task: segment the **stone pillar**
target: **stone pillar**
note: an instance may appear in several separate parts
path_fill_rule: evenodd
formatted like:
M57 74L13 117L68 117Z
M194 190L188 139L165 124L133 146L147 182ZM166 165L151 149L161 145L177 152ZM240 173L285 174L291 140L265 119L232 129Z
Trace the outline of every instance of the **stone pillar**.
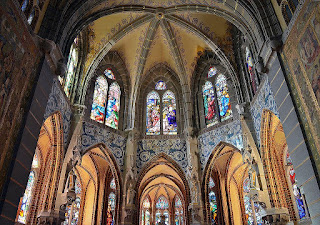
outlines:
M201 183L199 178L200 174L199 164L200 164L198 145L198 141L194 133L193 129L189 127L185 130L186 144L187 148L188 166L189 164L188 171L188 179L190 190L190 197L191 201L189 204L188 209L192 219L189 224L196 225L204 224L203 208L203 204L201 199Z
M123 194L122 213L121 224L135 224L138 216L139 210L136 203L136 195L137 191L136 189L137 173L136 168L137 144L139 137L140 133L135 129L129 129L131 130L126 130L127 134L126 154L125 158L124 175Z

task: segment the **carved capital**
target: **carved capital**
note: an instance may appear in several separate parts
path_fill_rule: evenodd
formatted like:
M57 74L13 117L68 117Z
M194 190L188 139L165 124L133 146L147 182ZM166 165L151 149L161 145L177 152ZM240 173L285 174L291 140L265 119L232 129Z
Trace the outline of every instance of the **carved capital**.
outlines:
M268 41L268 46L274 51L278 51L282 48L283 44L282 40L282 36L278 36L274 37L271 37Z

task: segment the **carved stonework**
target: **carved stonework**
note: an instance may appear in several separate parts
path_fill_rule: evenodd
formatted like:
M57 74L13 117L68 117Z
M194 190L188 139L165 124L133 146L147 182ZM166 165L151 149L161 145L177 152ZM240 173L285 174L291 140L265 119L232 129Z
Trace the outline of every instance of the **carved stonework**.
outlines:
M192 222L190 224L194 225L198 225L203 224L202 221L202 209L199 205L191 204L189 205L189 209L191 213Z
M124 218L123 220L123 224L128 224L132 225L134 220L135 222L136 220L135 216L137 211L135 207L135 205L130 205L132 206L127 206L124 208L123 209L123 215L124 213L123 218Z
M58 212L54 211L50 211L52 212L43 212L38 216L37 223L39 225L56 225L60 224L64 221L64 217L63 213Z
M274 208L270 208L272 209L266 209L266 215L264 215L262 219L268 223L268 224L279 225L284 225L288 223L290 219L289 213L287 209L281 208L283 209Z

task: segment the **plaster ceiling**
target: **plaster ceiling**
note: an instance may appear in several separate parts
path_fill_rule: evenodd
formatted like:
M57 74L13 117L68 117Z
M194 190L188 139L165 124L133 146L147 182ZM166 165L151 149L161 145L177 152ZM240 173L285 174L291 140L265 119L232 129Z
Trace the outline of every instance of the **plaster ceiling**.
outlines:
M180 76L186 76L185 81L190 81L199 55L206 49L210 49L207 41L197 35L190 27L203 34L217 45L223 51L231 62L233 59L231 25L228 21L221 17L203 13L175 13L168 15L159 13L151 14L136 12L121 12L101 17L93 22L85 29L89 34L89 52L86 59L83 76L86 76L87 72L97 56L107 44L113 46L108 51L117 51L125 63L133 86L137 79L144 76L151 69L158 64L162 63L169 67ZM118 4L125 4L132 1L109 1L97 7L105 8L107 3L111 6ZM152 6L166 5L170 6L170 1L159 1L148 1ZM174 20L174 18L182 22L182 24Z

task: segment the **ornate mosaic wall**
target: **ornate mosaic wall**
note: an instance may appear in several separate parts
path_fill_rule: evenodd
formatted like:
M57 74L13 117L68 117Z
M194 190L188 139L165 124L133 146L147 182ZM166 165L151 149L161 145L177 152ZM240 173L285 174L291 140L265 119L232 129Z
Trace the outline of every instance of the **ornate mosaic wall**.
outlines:
M63 121L64 144L65 148L66 147L68 139L68 137L70 129L71 116L72 112L64 93L61 88L59 82L55 79L53 82L52 89L51 93L50 93L44 117L44 120L50 116L52 114L58 111L61 113Z
M299 114L306 133L315 162L315 163L320 171L320 159L319 155L320 147L320 69L320 4L311 0L307 0L289 35L284 47L282 55L287 72L289 84L291 87L294 100L298 109Z
M242 131L241 124L239 120L238 120L217 128L211 131L205 133L199 136L198 141L199 145L200 157L201 169L203 170L205 168L207 161L215 147L221 142L225 142L231 144L239 149L243 148L242 147Z
M24 115L29 102L33 83L36 75L37 66L40 60L39 51L23 20L18 15L21 13L11 1L1 0L0 7L0 141L1 145L0 152L0 192L5 178L8 166L11 162L14 147L16 139L19 134Z
M84 151L94 145L101 143L103 143L110 149L114 156L118 164L120 170L122 171L123 169L124 162L124 158L126 146L126 138L125 138L118 134L112 132L107 129L103 128L101 128L89 122L83 122L83 128L81 138L81 148L80 146L81 151Z
M279 115L274 97L269 84L267 77L266 76L263 84L260 89L256 95L254 100L251 104L250 109L251 115L253 119L254 127L257 138L258 145L260 146L260 139L261 121L262 113L264 109L268 109L274 113L275 115L279 117Z
M188 166L187 157L186 140L176 139L159 140L157 139L145 139L138 142L137 157L137 162L138 173L141 169L141 168L155 156L160 153L164 153L166 154L176 161L185 172L186 172L187 166Z

